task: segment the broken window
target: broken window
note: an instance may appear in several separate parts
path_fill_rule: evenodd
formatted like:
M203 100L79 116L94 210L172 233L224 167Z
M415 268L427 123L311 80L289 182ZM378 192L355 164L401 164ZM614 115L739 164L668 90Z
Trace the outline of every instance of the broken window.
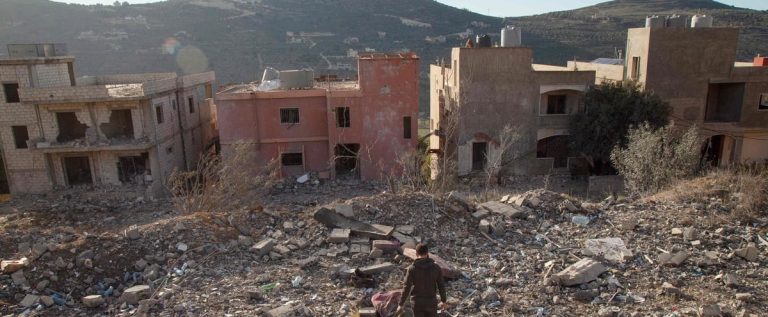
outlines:
M487 160L488 146L488 142L476 142L472 144L472 171L479 171L484 170Z
M745 83L723 83L721 84L710 84L709 87L706 112L705 117L705 121L710 122L738 122L741 118L741 109L743 104L745 87Z
M118 173L120 182L125 183L139 183L143 177L147 169L148 153L143 153L139 156L131 156L119 157L117 164Z
M410 139L412 138L412 134L411 117L409 116L405 116L407 117L403 117L403 138L406 139Z
M294 124L299 123L299 108L283 108L281 109L280 110L280 119L282 124Z
M537 142L537 158L554 158L553 168L564 168L568 166L568 159L570 152L568 144L568 136L563 135L559 135L542 139Z
M119 110L112 110L110 114L109 122L100 124L100 128L103 134L108 138L125 138L132 139L134 136L132 114L130 109L121 109Z
M335 166L336 174L340 176L343 175L348 175L353 173L357 171L358 161L358 156L360 145L358 144L337 144L334 151L335 157Z
M157 124L161 124L164 122L163 111L163 104L161 103L156 105L155 104L156 116Z
M303 154L301 153L283 153L281 156L281 164L284 166L299 166L303 165Z
M188 104L190 114L195 112L194 97L190 97L192 96L188 97Z
M12 131L15 145L16 149L24 149L28 148L27 140L29 140L29 136L27 126L12 126Z
M75 140L85 138L88 127L87 125L80 122L77 118L75 112L57 112L56 117L59 130L59 133L57 137L57 142L61 143Z
M93 182L91 174L90 161L86 155L82 157L67 157L63 159L65 169L66 177L68 185L72 186L92 184Z
M631 71L630 75L630 79L634 80L638 80L640 76L640 67L641 69L640 57L636 56L637 57L632 57L632 64L630 70Z
M19 88L19 84L17 83L7 83L3 84L3 90L5 97L5 102L8 103L19 103L20 101L18 90Z
M337 127L350 127L350 108L348 107L337 107L336 110L336 115Z
M547 100L547 109L546 114L566 114L566 107L567 95L548 95Z
M761 110L768 110L768 94L761 94L758 109Z

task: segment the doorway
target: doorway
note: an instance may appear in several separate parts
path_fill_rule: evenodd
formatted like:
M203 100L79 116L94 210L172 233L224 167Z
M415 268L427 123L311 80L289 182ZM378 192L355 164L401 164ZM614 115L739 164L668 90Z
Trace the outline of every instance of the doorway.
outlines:
M337 144L334 151L335 157L335 171L337 176L358 175L358 163L359 161L358 156L360 145L358 144Z
M487 160L488 146L488 142L475 142L472 146L472 171L481 171L485 169Z
M91 171L89 157L85 156L80 157L67 157L63 158L67 182L69 186L88 185L92 185L93 181Z

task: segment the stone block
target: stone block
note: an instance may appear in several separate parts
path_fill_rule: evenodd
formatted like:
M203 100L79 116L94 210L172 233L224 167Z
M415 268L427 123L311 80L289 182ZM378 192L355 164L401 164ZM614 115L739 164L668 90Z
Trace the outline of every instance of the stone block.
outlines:
M331 232L327 240L330 243L344 243L349 241L350 240L351 230L349 229L342 229L336 228L331 231Z
M561 285L568 286L580 285L595 280L601 274L608 270L603 264L590 258L584 258L579 261L571 265L564 270L554 275L553 274L553 279L557 280Z
M355 213L353 208L352 205L346 204L337 204L334 209L338 213L344 216L349 218L353 218L355 217Z
M663 253L659 255L658 260L660 264L665 266L674 267L681 265L689 256L688 252L684 251L681 251L676 253Z
M585 242L585 246L583 251L584 255L601 257L610 262L617 263L621 263L633 257L633 253L626 247L622 239L618 238L602 238L600 239L587 239Z
M523 219L527 217L527 210L522 209L526 207L521 207L502 203L497 201L491 201L481 204L479 209L485 209L494 214L498 214L506 217L518 219Z
M28 294L22 299L22 301L18 304L24 307L30 307L38 303L40 296L36 295Z
M394 251L399 249L401 244L396 241L388 240L375 240L373 241L372 242L372 248L375 249L379 249L385 251Z
M29 264L29 260L25 257L18 260L4 260L0 261L0 272L7 274L13 273L25 267Z
M259 256L262 256L268 254L274 247L276 243L275 239L267 238L252 246L250 250L255 253Z
M490 222L485 219L482 219L480 222L478 227L481 233L486 233L486 234L491 232L491 227Z
M360 272L367 274L372 274L391 271L397 267L394 263L386 262L384 263L372 265L366 267L360 268Z
M735 254L740 257L746 260L751 262L755 262L757 260L759 252L758 248L756 247L754 243L749 243L746 247L735 250Z
M138 304L140 300L148 298L150 294L150 287L147 285L137 285L124 290L122 294L118 300L118 302L123 302L134 305Z
M105 303L105 299L100 295L90 295L82 298L82 302L84 306L91 308L95 308L100 306Z

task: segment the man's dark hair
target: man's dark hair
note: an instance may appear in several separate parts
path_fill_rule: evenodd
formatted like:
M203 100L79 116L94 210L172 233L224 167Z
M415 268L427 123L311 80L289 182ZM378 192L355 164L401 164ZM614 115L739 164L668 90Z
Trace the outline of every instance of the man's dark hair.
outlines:
M427 255L429 252L428 248L426 244L421 243L416 246L416 251L417 255L422 255L420 256Z

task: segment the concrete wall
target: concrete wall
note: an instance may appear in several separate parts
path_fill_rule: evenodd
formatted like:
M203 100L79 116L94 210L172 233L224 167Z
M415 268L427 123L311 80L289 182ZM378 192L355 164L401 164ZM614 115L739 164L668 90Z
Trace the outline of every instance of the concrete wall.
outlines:
M599 64L587 62L580 62L568 61L567 66L568 70L589 71L595 71L595 84L600 84L604 82L619 82L624 80L624 65L619 65Z

